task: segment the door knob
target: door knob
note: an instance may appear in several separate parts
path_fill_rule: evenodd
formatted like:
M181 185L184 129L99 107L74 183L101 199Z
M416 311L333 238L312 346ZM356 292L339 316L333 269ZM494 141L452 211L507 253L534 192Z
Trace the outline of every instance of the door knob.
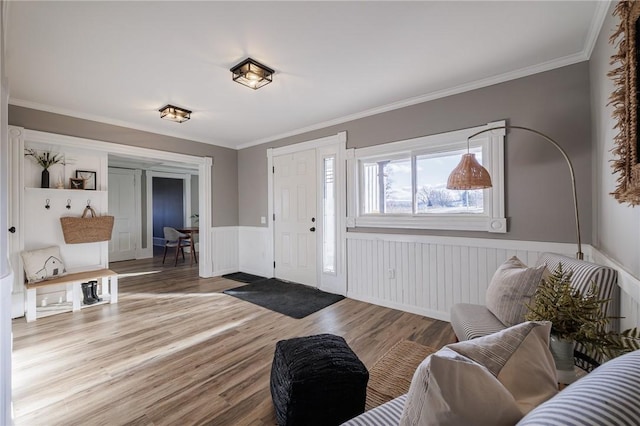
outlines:
M8 229L8 230L10 233L14 233L16 232L16 228L13 226Z
M316 218L315 220L315 217L312 217L311 219L312 223L315 222Z
M315 227L311 227L310 230L311 232L315 232L316 228Z

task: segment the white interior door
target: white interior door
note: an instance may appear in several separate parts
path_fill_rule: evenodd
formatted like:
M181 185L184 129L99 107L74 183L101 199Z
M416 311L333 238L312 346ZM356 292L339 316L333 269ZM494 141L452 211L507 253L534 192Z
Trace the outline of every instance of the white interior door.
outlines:
M140 190L136 177L136 171L127 169L109 168L108 183L108 206L109 214L115 217L114 226L111 240L109 242L109 262L136 259L136 249L138 246L139 226L140 216L139 211L136 207L136 200L140 200L140 196L135 197Z
M316 158L315 149L274 157L273 161L274 169L274 209L275 219L274 223L275 277L281 279L317 287L316 258Z

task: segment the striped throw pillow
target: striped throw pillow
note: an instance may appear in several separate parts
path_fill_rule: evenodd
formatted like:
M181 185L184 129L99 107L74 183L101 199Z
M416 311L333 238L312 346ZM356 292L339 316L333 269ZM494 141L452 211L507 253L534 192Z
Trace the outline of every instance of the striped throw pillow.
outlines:
M532 411L519 422L518 426L560 425L567 426L601 425L620 426L636 426L640 424L640 351L635 351L607 362L596 369L591 373L570 385L553 398L542 404Z
M416 370L409 389L400 424L404 426L437 425L467 425L482 426L513 425L532 409L557 393L557 382L555 366L548 346L551 322L526 322L491 335L449 345L425 359Z
M528 310L526 306L530 301L540 283L544 273L546 266L542 265L530 268L519 260L517 257L513 256L500 266L494 274L486 293L486 307L506 326L512 326L524 322L524 317Z

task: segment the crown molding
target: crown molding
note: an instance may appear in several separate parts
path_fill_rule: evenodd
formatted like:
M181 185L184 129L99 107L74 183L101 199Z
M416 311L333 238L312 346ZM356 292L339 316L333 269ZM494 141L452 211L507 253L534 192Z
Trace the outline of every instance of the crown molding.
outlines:
M587 59L590 59L592 53L598 38L601 32L611 4L611 0L597 1L596 8L585 42L583 52Z
M128 128L160 135L168 136L191 141L233 149L238 149L235 145L228 143L217 141L205 140L182 134L179 132L163 131L159 129L141 125L123 120L118 120L102 116L85 113L72 110L20 99L14 98L10 98L8 103L11 105L33 109L72 117L116 126Z
M582 52L505 73L495 76L456 86L452 88L437 91L374 108L357 113L305 127L269 137L238 145L236 149L243 149L281 139L363 118L382 113L458 94L528 76L589 60L584 49Z

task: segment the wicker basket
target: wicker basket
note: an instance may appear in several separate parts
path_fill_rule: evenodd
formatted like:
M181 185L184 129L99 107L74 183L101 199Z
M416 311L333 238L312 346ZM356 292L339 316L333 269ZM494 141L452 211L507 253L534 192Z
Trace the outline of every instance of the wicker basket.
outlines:
M114 221L114 216L97 216L93 208L87 206L84 211L82 217L61 217L60 220L64 237L65 243L69 244L88 243L94 242L109 241L111 238ZM92 216L87 217L88 213Z

